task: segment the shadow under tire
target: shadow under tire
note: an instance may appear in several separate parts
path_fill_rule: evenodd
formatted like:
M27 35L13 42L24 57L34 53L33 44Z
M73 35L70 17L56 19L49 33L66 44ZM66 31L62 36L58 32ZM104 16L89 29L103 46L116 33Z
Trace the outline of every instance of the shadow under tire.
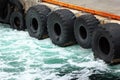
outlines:
M44 5L37 5L32 7L27 11L26 18L26 24L28 32L31 37L34 37L38 39L43 39L48 37L47 26L47 15L50 14L48 13L52 11L46 6Z
M26 29L25 25L24 21L25 22L23 14L20 12L13 12L11 15L10 20L11 28L19 30L25 30Z
M54 11L48 15L47 25L49 36L53 43L56 45L63 47L71 45L76 43L73 30L74 28L74 23L75 15L70 11L66 9L61 9Z
M92 44L91 46L92 40L92 36L94 31L97 27L100 22L96 19L97 18L93 16L95 15L89 14L84 14L86 15L82 15L75 20L74 29L74 33L76 40L81 47L86 48L86 49L91 48Z
M92 49L94 53L94 57L97 58L104 60L106 63L111 63L111 64L120 62L120 34L119 36L120 30L120 24L114 23L109 23L102 25L94 32L92 44Z

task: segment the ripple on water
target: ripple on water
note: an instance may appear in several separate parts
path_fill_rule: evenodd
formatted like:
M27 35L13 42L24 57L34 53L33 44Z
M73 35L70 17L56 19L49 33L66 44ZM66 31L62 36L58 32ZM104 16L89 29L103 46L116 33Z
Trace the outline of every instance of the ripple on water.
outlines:
M120 68L119 70L120 65L112 66L112 67L107 65L102 61L100 60L94 61L94 58L92 54L93 54L91 50L88 50L81 48L77 45L72 46L63 48L53 45L50 39L39 40L29 37L28 33L25 31L19 31L10 29L8 25L0 24L0 34L1 32L0 39L0 80L120 80Z

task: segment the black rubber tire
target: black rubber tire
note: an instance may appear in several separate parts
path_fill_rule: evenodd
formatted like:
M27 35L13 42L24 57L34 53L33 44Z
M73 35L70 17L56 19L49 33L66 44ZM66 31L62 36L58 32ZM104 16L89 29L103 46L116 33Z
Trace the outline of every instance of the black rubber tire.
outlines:
M1 13L0 14L0 22L5 23L9 23L11 14L12 12L17 11L22 12L20 13L24 14L24 11L23 6L20 2L19 0L0 0L0 5L1 3L0 7L1 5L0 9Z
M9 0L0 0L0 11L2 11L3 11L5 7ZM1 12L0 13L1 15Z
M0 20L0 22L5 23L9 23L10 16L12 12L11 6L12 5L8 2L4 8L1 13Z
M92 44L92 49L94 53L95 58L99 58L103 60L107 63L115 63L120 62L120 53L119 55L120 51L120 34L119 36L120 30L120 24L114 23L110 23L102 25L101 24L100 28L99 28L94 32Z
M47 25L49 36L53 43L56 45L63 47L71 45L75 43L76 43L73 30L74 28L74 22L75 16L70 10L66 9L62 9L54 11L48 15L48 18Z
M11 28L19 30L25 30L26 29L25 25L24 21L25 22L23 14L20 12L13 12L11 15L10 20Z
M47 16L51 11L47 6L43 5L38 5L31 7L27 12L26 19L26 23L27 29L29 33L30 36L33 37L37 38L38 39L43 39L48 37L47 26Z
M84 15L83 15L79 17L75 20L74 29L74 33L76 40L81 47L86 48L86 49L91 48L92 44L91 46L92 40L92 36L94 31L97 27L100 22L99 23L98 19L95 19L97 18L93 16L95 15L90 14L86 14Z
M0 15L0 20L1 22L1 18L3 17L3 12L5 7L8 2L8 0L0 0L0 12L1 10Z

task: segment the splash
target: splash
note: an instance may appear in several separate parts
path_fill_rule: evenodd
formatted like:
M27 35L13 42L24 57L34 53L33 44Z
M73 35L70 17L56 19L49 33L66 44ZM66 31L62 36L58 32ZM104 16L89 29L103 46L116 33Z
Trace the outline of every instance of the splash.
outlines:
M53 44L52 43L48 37L48 39L40 40L39 40L29 37L29 33L28 35L27 31L19 31L10 29L9 25L0 24L0 80L104 80L119 79L120 73L119 65L113 66L114 67L109 66L102 61L100 60L95 61L91 50L87 50L80 47L78 46L80 45L74 45L69 47L63 48L57 46Z

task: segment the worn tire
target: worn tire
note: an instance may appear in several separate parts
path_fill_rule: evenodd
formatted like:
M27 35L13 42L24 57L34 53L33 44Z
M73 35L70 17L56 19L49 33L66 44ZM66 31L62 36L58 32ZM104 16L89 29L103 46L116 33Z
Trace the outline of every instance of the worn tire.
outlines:
M95 31L93 36L92 47L94 54L95 58L99 58L103 60L108 63L116 63L120 62L120 53L119 55L120 51L120 34L119 36L120 30L120 24L114 23L109 23L107 24L101 25L100 28Z
M25 22L23 14L20 12L13 12L11 15L10 20L11 28L19 30L25 30L26 26L25 28L25 23L23 22Z
M0 22L3 16L3 12L7 3L8 3L8 0L0 0L0 12L1 10L0 15Z
M12 5L8 2L2 11L0 17L0 22L5 23L9 23L10 16L12 12L11 6Z
M0 11L2 11L3 11L5 7L8 2L8 0L0 0ZM0 13L1 15L1 12Z
M95 17L91 14L86 14L84 15L83 15L79 17L75 20L74 28L74 32L76 40L81 47L86 48L86 49L91 48L92 38L93 33L94 31L97 27L99 23L99 21L95 18L97 17Z
M0 22L5 23L9 23L10 19L11 13L15 11L18 11L24 14L24 11L23 6L20 2L19 0L0 0L0 5L1 3L0 7L1 5L0 10L1 10L0 17Z
M26 23L27 29L29 33L30 36L33 37L37 38L38 39L43 39L47 37L48 37L47 26L47 16L50 11L51 13L51 11L47 6L43 5L38 5L31 7L28 11L26 17Z
M71 45L75 43L76 42L74 36L74 32L73 31L74 27L72 26L74 26L74 22L75 16L72 12L66 9L62 9L54 11L48 15L47 25L49 36L53 43L56 45L63 47Z

